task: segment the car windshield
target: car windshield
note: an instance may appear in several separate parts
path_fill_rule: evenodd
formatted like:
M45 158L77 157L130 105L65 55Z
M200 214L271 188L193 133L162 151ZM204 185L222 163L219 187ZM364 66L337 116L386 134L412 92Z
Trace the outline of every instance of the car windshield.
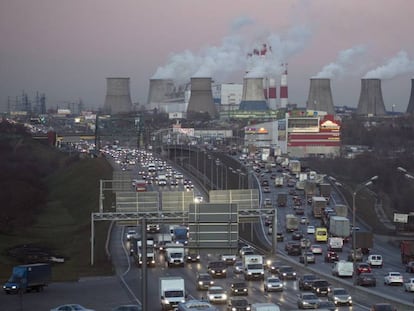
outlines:
M165 292L165 296L166 298L177 297L183 297L184 295L183 291L179 291L181 290L177 291L169 291Z
M309 293L305 294L303 294L302 298L308 300L313 299L318 299L315 294Z
M269 281L267 282L274 283L278 283L281 281L277 278L271 278L267 280Z
M336 289L338 290L334 290L334 294L339 295L347 295L347 292L343 289Z
M236 299L232 300L232 305L235 306L246 306L248 305L248 301L244 299Z

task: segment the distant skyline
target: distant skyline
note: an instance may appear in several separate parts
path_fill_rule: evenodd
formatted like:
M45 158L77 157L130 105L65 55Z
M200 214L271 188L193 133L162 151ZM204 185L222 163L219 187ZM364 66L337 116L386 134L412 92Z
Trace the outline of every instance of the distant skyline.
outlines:
M255 2L243 0L150 0L75 0L67 1L45 0L5 0L0 2L0 111L6 111L8 96L13 100L25 91L33 100L37 91L46 94L47 107L66 108L67 103L81 100L86 108L103 107L105 97L107 77L129 77L132 101L146 105L150 78L170 76L184 82L192 76L210 75L217 82L242 83L247 66L251 75L278 74L281 62L288 62L289 101L305 108L311 77L330 78L334 105L357 107L362 77L381 78L384 101L387 111L406 112L411 89L411 80L414 76L414 43L412 39L414 0L350 0L346 1L318 0L260 0ZM246 58L247 54L264 43L271 44L272 55L264 62Z

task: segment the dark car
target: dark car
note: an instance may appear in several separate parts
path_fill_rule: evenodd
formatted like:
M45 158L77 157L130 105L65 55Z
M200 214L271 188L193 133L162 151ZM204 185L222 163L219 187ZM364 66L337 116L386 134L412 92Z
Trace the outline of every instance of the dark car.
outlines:
M336 305L331 301L325 300L320 300L317 305L317 308L320 309L325 309L331 311L336 311L337 309Z
M370 311L396 311L397 309L395 307L388 303L377 303L373 305L372 304Z
M325 280L320 279L318 280L314 280L312 284L312 290L316 295L321 296L327 296L330 291L331 291L331 287L329 282Z
M236 281L232 283L231 284L230 289L233 296L239 295L243 295L244 296L248 295L248 286L247 282L241 281Z
M221 260L217 260L219 261L213 261L209 262L207 267L208 271L212 277L224 277L224 279L227 275L227 263Z
M298 215L304 215L305 211L305 210L302 206L298 206L293 210L295 210L295 214Z
M312 287L313 281L319 279L316 275L310 274L306 274L299 278L299 289L302 290L312 290Z
M305 263L305 262L309 264L310 263L315 263L315 255L311 252L307 252L305 253L300 255L299 258L299 262L301 263Z
M281 232L277 232L277 241L279 242L283 242L284 240L284 234Z
M250 305L247 299L243 297L232 297L228 300L227 309L229 311L246 311L250 310Z
M138 305L122 305L117 307L116 307L111 310L113 311L142 311L142 306Z
M295 256L299 256L301 253L301 248L300 243L296 242L298 243L292 243L288 249L287 251L288 255Z
M207 290L210 286L214 285L214 282L210 274L206 273L198 273L197 275L196 282L196 286L198 290Z
M296 280L297 276L297 274L293 267L289 266L280 266L278 270L278 274L280 279L283 280L291 279L292 280Z
M294 231L292 233L292 239L295 240L299 240L303 238L303 232L298 230Z
M406 264L406 267L405 268L406 272L413 273L414 273L414 261L410 261Z
M356 281L357 285L364 286L371 286L375 287L376 285L376 279L374 274L372 273L362 273L358 275Z
M198 252L189 252L186 257L186 261L189 263L194 262L199 262L200 260L200 254L199 256Z
M325 255L325 262L334 262L339 261L339 257L337 253L334 251L327 251Z
M269 261L266 265L267 270L272 274L277 274L280 266L280 262L276 261Z
M299 309L316 309L319 302L319 298L313 293L300 293L298 296L297 304Z

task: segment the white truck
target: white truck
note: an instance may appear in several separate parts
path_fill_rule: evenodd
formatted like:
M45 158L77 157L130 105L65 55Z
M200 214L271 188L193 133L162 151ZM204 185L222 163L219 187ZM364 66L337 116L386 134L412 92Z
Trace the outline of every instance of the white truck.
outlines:
M168 243L167 245L166 243L165 254L165 260L166 262L168 267L173 266L180 266L184 267L185 259L185 249L183 244L177 243Z
M349 261L341 260L339 261L334 263L332 270L332 275L340 277L352 277L354 272L353 262Z
M327 241L327 246L329 251L331 251L342 252L343 248L343 238L339 237L329 237Z
M152 239L147 239L146 248L146 258L147 258L146 262L147 266L152 267L156 266L155 265L155 261L154 244L154 240ZM137 250L136 254L135 254L138 266L141 266L143 262L143 256L142 241L138 239L137 244Z
M251 310L254 311L280 311L280 310L279 306L273 303L253 303L251 306Z
M281 175L277 175L275 178L275 187L283 187L284 183L284 177Z
M331 216L329 219L329 231L331 236L344 238L349 237L350 233L350 222L348 218L341 216Z
M286 226L286 232L292 232L298 229L299 227L299 221L298 217L292 214L286 214L285 218L286 218L285 224Z
M180 277L159 277L159 283L161 302L161 308L163 311L176 309L179 303L185 302L186 295L184 278Z
M263 257L264 256L255 254L256 255L244 255L243 258L244 276L245 280L249 280L253 279L262 280L264 279L264 264Z

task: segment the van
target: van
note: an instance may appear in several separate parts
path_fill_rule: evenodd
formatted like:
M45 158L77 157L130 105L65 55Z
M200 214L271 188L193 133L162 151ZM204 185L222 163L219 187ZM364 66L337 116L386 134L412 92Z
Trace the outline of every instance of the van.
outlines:
M367 263L372 267L377 267L382 268L383 264L383 259L381 255L375 254L373 254L368 256Z
M339 261L334 263L332 270L332 275L340 277L352 277L354 271L353 262L342 260Z
M315 230L315 235L314 233L315 241L316 242L327 242L328 238L328 233L327 228L323 227L317 227Z
M251 306L251 310L254 311L280 311L280 310L279 306L273 303L253 303Z

